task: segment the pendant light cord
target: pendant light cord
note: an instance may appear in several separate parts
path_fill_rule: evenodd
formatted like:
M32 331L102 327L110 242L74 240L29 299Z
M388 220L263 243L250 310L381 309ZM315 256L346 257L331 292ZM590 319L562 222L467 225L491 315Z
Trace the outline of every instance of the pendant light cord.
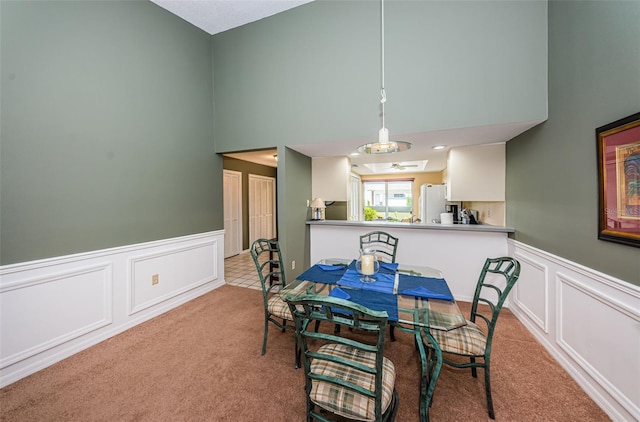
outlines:
M384 86L385 84L385 54L384 21L384 0L381 0L381 97L382 119L382 127L385 128L385 110L386 94Z
M389 132L385 125L385 104L387 99L385 89L385 33L384 0L380 0L380 17L381 31L380 35L381 45L381 71L380 75L381 87L380 91L381 97L381 116L382 126L378 133L378 137L377 142L369 142L357 148L359 152L367 154L385 154L405 151L411 148L411 143L397 140L390 141Z

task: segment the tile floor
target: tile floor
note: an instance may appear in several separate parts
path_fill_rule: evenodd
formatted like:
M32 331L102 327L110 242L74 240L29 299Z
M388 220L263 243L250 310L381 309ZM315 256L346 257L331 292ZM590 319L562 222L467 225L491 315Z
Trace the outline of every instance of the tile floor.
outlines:
M249 252L247 252L228 258L226 258L224 263L225 267L225 280L227 284L237 286L250 288L260 290L261 288L259 279L255 265Z

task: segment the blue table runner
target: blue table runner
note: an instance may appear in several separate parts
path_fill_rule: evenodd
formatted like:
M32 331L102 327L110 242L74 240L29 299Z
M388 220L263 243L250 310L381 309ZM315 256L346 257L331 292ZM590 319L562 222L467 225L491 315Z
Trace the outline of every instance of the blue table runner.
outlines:
M389 321L398 321L398 314L397 299L395 295L389 294L379 294L379 292L370 290L348 289L343 290L338 287L332 289L329 296L352 301L353 302L373 310L380 311L387 311ZM350 312L346 310L340 309L345 314L349 314Z
M364 282L360 281L361 276L355 269L355 259L348 266L342 265L316 264L296 278L303 280L341 286L366 291L381 293L393 296L393 290L395 279L395 274L398 267L398 263L380 263L380 271L374 275L376 282ZM441 278L424 277L399 274L398 294L408 295L418 297L451 301L455 300L445 280Z
M398 268L399 263L391 263L383 262L379 261L379 273L388 274L395 274ZM356 260L352 260L348 266L348 269L356 271Z
M321 282L327 284L336 284L345 274L349 270L350 270L357 274L355 267L356 260L353 260L348 266L346 265L316 264L298 276L297 279L314 282ZM389 274L394 275L398 267L398 263L380 263L380 269L376 277L380 274ZM350 272L349 277L355 277Z
M357 272L356 270L348 269L344 274L342 278L339 279L337 283L338 285L352 288L379 292L392 295L393 291L395 276L394 274L389 274L380 272L374 275L375 281L373 282L365 282L361 281L362 275Z

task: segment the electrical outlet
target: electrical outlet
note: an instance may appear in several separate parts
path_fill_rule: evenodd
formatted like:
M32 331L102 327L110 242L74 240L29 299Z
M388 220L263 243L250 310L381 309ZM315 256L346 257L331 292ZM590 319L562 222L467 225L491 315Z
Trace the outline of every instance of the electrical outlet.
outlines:
M153 274L152 277L152 285L155 285L159 283L159 275L157 274Z
M491 216L491 211L490 207L487 211L487 217L490 218Z
M291 269L294 270L295 270L296 264L295 260L293 260L291 264Z

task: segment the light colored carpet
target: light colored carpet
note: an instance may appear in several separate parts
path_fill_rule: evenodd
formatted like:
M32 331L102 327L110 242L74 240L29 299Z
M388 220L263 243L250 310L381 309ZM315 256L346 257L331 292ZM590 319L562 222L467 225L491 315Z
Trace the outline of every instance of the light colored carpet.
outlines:
M263 314L260 291L231 286L224 286L178 308L0 390L0 421L24 421L305 421L305 397L303 371L294 369L293 341L292 332L282 333L270 325L267 355L260 355L263 332ZM509 311L505 309L499 321L494 342L492 365L492 388L497 421L605 421L609 419L535 340ZM465 421L488 420L482 375L472 379L470 372L445 368L441 373L430 413L431 421ZM387 342L385 355L393 361L398 372L397 387L400 397L398 421L418 421L418 361L412 337L397 331L398 342ZM460 305L468 315L468 304Z

